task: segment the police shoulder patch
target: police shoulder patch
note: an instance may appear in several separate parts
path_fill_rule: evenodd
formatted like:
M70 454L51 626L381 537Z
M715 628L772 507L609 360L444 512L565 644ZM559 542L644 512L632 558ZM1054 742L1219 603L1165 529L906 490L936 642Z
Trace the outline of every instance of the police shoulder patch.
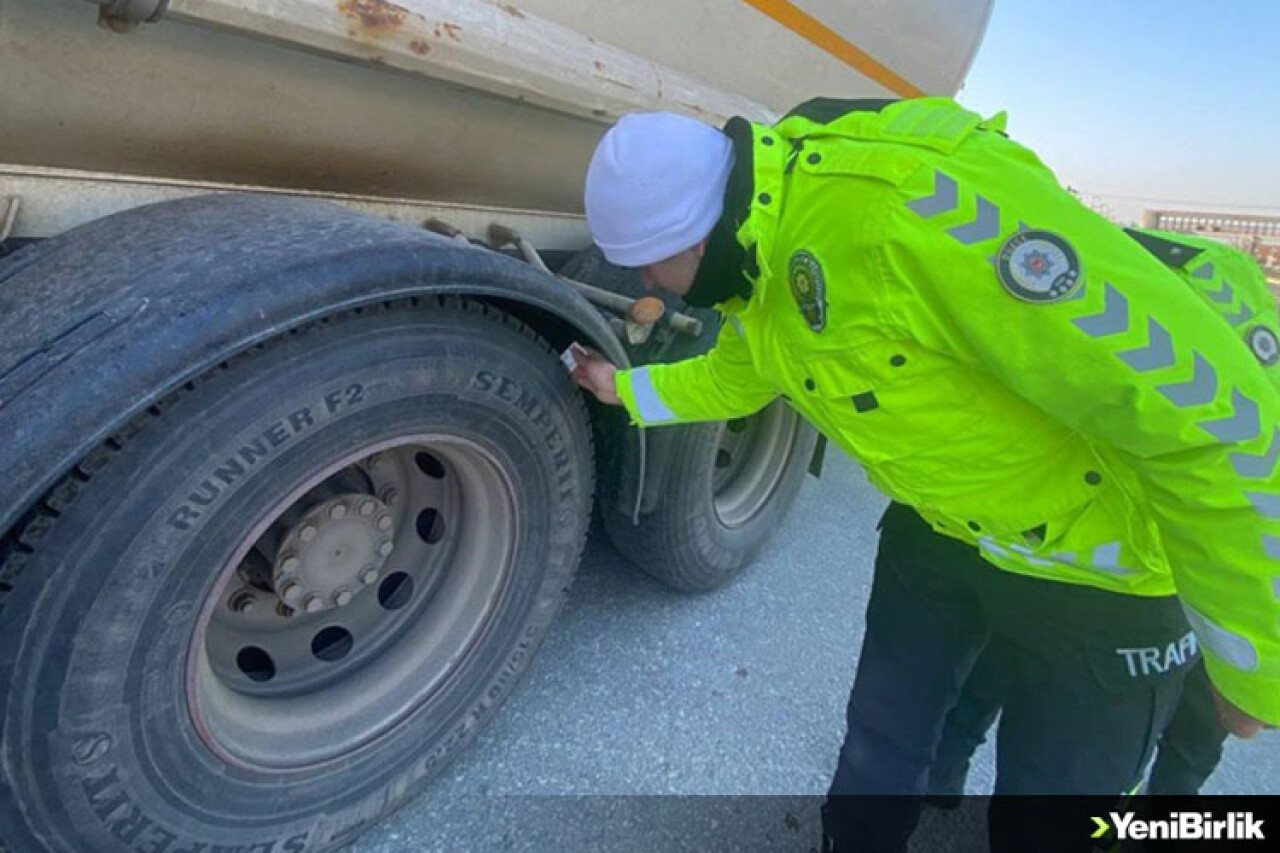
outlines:
M1247 335L1247 339L1250 349L1261 364L1269 367L1280 361L1280 340L1274 331L1265 326L1259 325L1250 329Z
M812 253L806 250L798 250L791 256L788 266L788 280L791 292L803 317L811 330L816 333L822 332L826 322L826 304L825 279L820 262Z
M1071 244L1058 234L1043 230L1021 230L1006 240L995 259L997 274L1004 287L1015 297L1032 303L1051 303L1069 298L1080 284L1081 274L1079 258Z

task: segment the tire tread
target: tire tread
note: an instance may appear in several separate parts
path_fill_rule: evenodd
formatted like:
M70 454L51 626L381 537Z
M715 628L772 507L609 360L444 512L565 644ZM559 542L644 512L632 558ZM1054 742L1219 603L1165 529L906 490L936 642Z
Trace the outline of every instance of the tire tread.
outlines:
M550 356L557 357L555 350L536 330L512 315L482 301L454 295L415 297L398 302L385 302L318 319L306 325L289 329L270 341L260 342L220 363L213 369L180 385L133 417L81 460L24 514L12 528L0 537L0 619L4 614L5 607L20 578L40 544L56 527L56 519L70 507L90 480L110 464L129 443L159 418L176 402L213 376L226 371L287 338L302 335L348 316L420 309L453 310L476 314L515 330L540 346ZM576 398L581 418L588 418L585 402L579 393ZM589 469L588 495L594 493L594 469ZM585 524L582 541L578 543L579 553L585 545ZM592 442L591 432L587 431L586 441Z

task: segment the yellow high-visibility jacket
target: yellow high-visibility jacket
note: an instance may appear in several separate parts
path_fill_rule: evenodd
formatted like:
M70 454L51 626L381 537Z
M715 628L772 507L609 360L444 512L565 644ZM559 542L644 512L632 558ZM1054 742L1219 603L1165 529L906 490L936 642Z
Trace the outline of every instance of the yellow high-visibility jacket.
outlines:
M779 395L864 466L871 481L893 499L912 505L939 532L975 544L992 564L1012 572L1142 596L1179 594L1217 688L1246 712L1280 725L1280 398L1263 365L1220 318L1157 257L1071 196L1033 153L1005 136L1002 116L987 121L946 99L920 99L828 116L793 115L772 127L735 120L728 126L738 157L733 186L750 186L724 213L751 295L721 304L727 320L712 351L696 359L618 372L618 394L639 425L737 418L757 411ZM1274 328L1274 308L1251 305Z

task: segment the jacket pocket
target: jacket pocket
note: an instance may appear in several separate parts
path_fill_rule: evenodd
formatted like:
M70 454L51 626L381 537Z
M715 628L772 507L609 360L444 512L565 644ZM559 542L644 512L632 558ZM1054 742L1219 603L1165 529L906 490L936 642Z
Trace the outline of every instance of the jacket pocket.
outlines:
M1115 548L1118 566L1120 543L1128 538L1117 514L1113 491L1096 469L1096 460L1082 442L1068 440L1059 444L1048 443L1029 449L1025 457L1019 457L1016 450L1002 454L995 445L979 467L976 482L959 484L950 480L938 489L922 512L937 527L959 531L963 537L981 544L997 557L1017 555L1016 562L1056 573L1065 566L1088 564L1097 547L1108 553Z
M966 441L979 430L984 411L975 404L980 398L979 385L965 366L929 352L910 341L875 340L834 355L808 354L797 362L802 407L818 427L864 465L875 482L897 499L918 504L920 491L952 474L954 466L981 453L979 448L966 446Z

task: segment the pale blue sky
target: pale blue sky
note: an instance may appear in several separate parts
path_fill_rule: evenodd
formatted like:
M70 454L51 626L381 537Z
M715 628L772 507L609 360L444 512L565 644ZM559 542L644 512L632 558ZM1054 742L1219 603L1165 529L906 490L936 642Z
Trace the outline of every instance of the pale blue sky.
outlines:
M1146 206L1172 206L1280 213L1280 0L996 0L989 28L959 100L984 115L1008 109L1010 135L1037 151L1064 183L1100 196L1123 218L1136 218Z

